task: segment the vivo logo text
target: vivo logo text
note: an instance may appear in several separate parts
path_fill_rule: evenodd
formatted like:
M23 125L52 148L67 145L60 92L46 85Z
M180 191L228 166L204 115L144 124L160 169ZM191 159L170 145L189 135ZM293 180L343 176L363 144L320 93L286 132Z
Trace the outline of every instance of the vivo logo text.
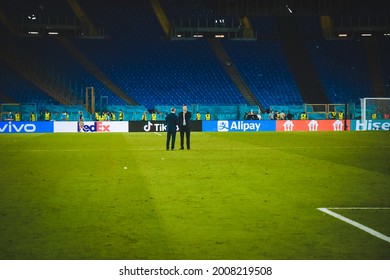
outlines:
M0 133L6 132L13 133L32 133L36 131L36 126L33 124L21 124L9 122L5 124L0 127Z

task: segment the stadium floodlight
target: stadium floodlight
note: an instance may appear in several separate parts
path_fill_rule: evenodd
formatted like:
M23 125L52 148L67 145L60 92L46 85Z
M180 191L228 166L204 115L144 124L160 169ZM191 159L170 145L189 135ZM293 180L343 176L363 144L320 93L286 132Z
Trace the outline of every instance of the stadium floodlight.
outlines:
M390 98L362 98L360 99L361 103L361 122L363 123L367 120L372 119L375 114L375 118L382 118L387 119L390 115Z
M373 35L370 33L362 33L361 36L364 37L370 37Z
M339 32L338 37L347 37L349 36L345 33L340 33Z
M37 18L35 14L30 14L32 15L28 15L28 19L32 21L36 20Z
M286 6L287 10L292 14L293 12L291 8L287 5Z

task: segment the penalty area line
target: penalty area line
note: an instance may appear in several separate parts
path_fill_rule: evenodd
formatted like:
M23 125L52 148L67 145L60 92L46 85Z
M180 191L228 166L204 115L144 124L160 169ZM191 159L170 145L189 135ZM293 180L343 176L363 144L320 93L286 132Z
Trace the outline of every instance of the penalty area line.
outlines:
M362 230L378 238L390 243L390 237L387 236L383 234L368 227L346 217L332 211L327 208L317 208L318 210L323 212L338 219ZM336 208L337 209L343 209L341 208ZM332 208L332 209L336 209L334 208ZM380 209L382 208L377 208Z

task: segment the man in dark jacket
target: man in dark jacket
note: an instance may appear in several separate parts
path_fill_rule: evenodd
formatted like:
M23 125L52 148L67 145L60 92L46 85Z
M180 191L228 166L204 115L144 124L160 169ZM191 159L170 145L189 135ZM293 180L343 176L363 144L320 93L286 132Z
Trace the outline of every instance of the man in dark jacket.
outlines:
M166 117L166 126L167 126L166 130L167 132L166 149L169 150L170 143L171 141L171 150L174 150L175 146L176 132L177 130L178 118L176 114L176 110L175 108L171 108L171 112Z
M192 114L187 110L187 106L185 105L182 106L182 111L179 115L179 120L180 140L181 150L185 149L184 148L184 133L186 136L186 145L188 150L190 150L190 135L191 129L190 122Z

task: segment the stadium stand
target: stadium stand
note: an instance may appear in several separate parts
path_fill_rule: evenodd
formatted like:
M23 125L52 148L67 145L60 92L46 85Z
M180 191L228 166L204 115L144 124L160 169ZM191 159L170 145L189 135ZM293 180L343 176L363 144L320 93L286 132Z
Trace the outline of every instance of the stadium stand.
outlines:
M260 100L264 107L267 108L273 105L295 105L302 104L303 100L300 96L282 53L279 41L267 41L263 40L254 42L234 41L224 41L224 45L231 57L233 62L239 70L256 97Z
M67 1L53 0L17 0L1 2L1 8L5 16L0 21L0 35L7 51L12 50L19 56L7 56L4 50L0 59L0 102L34 103L39 106L66 104L81 105L84 101L86 87L94 86L96 94L97 110L126 110L126 115L136 120L143 111L180 104L190 104L203 112L208 111L219 116L237 116L237 111L242 112L249 110L248 103L228 74L207 40L203 39L170 40L164 31L149 1L116 1L112 3L83 0L76 1L97 29L103 31L104 36L93 38L84 33L73 36L68 32L67 39L73 48L82 54L82 58L76 56L59 38L46 36L17 36L12 32L25 29L11 28L8 22L13 22L17 27L30 26L33 14L40 21L54 22L67 26L68 19L79 20ZM304 12L299 13L299 5L293 6L294 14L268 1L266 5L242 4L243 10L256 7L249 16L249 21L256 35L254 40L221 40L223 47L242 78L263 108L281 108L296 111L303 106L304 98L286 54L276 22L277 16L295 16L298 30L302 35L310 60L331 103L359 102L359 98L376 95L372 80L374 64L367 63L367 47L359 36L345 38L324 38L319 6L314 13L308 12L309 6L301 7ZM222 0L218 11L216 1L189 0L183 1L159 0L162 8L171 22L205 20L212 22L223 19L225 24L242 19L243 13L229 9L231 3ZM380 70L385 96L390 96L389 37L381 37L377 42ZM368 25L379 10L370 9L370 17L365 22L361 16L362 10L354 10L351 14L358 24ZM116 92L108 84L108 80L138 106L129 106L128 100ZM342 25L340 13L329 13L335 27ZM382 12L378 18L378 24L387 24L388 17ZM47 88L53 89L62 99L56 98ZM27 72L36 74L26 79ZM103 73L105 78L100 77L96 72Z
M342 40L332 41L318 40L313 42L308 42L308 48L312 58L313 62L316 66L331 103L359 102L359 97L365 96L368 97L372 96L373 91L368 76L366 60L361 41L357 40Z

